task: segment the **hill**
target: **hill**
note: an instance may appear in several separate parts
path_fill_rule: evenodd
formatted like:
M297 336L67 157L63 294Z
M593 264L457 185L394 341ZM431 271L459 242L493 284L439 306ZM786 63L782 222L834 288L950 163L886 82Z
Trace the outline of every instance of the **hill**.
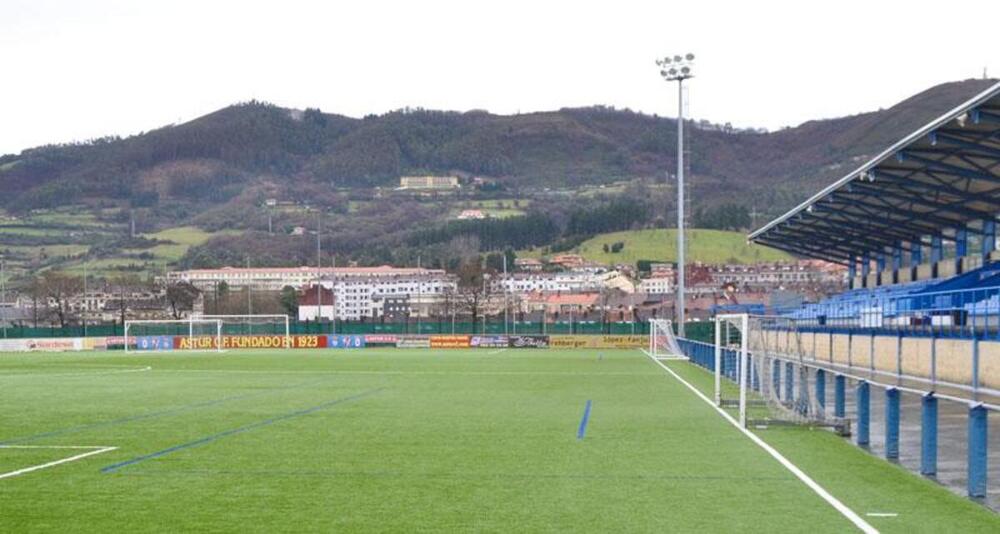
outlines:
M675 229L652 229L601 234L584 241L572 251L589 260L611 265L620 263L634 265L640 260L675 262L677 258L677 235ZM745 234L737 232L702 229L692 229L687 232L687 261L710 263L749 263L793 259L787 253L766 247L747 243ZM538 257L544 253L543 249L517 253L521 255ZM624 245L619 252L610 252L617 242Z
M674 168L675 120L602 106L506 116L477 111L464 113L407 109L355 119L314 109L294 110L254 101L230 106L186 123L168 126L126 138L110 137L80 143L44 146L0 157L0 249L16 276L46 268L62 268L87 262L110 271L146 272L177 266L298 263L315 261L314 227L323 220L323 250L343 261L435 264L444 266L467 254L560 244L574 246L599 233L670 227L675 206L671 183L663 178ZM691 224L707 228L743 231L786 210L855 164L992 83L988 80L970 80L935 86L886 110L811 122L769 134L693 121L689 130ZM459 175L463 187L448 194L414 194L393 190L402 174ZM130 237L132 224L141 236L177 228L196 228L203 235L195 242L153 237L139 242ZM496 218L478 222L454 221L463 209L478 209Z

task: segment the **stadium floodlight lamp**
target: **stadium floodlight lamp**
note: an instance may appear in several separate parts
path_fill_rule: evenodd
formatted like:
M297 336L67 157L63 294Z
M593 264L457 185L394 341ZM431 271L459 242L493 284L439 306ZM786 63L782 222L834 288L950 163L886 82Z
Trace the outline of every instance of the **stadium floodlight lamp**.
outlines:
M661 77L668 82L678 82L678 100L677 141L678 145L676 157L677 167L677 261L678 267L674 322L678 328L678 334L683 337L685 333L685 226L684 207L685 203L684 184L684 100L683 81L693 77L693 68L694 54L688 53L683 56L679 55L667 56L656 61Z
M683 56L679 55L664 58L655 62L660 68L660 75L667 81L681 81L693 77L693 68L694 54L688 53Z

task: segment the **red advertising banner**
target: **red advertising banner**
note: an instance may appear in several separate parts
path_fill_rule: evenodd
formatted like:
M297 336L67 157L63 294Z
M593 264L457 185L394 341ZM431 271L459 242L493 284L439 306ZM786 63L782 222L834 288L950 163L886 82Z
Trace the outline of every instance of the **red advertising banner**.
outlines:
M467 335L432 335L430 338L430 344L431 348L467 348L471 347L471 336Z
M327 344L327 335L295 335L288 338L282 335L249 335L247 336L222 336L222 349L231 349L304 348L325 348ZM198 336L194 337L176 336L174 340L174 348L180 350L205 349L215 349L217 338L213 336Z

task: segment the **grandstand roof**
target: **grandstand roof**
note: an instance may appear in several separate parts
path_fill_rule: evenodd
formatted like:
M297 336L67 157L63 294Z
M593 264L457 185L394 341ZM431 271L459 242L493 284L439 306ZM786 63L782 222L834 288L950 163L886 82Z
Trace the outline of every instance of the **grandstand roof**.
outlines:
M982 220L994 220L1000 209L1000 82L909 135L790 211L749 235L751 241L801 255L845 264L865 252L881 252L898 245L908 251L911 243L926 243L927 236L940 235L945 239L954 240L953 229L964 224L970 234L982 234Z

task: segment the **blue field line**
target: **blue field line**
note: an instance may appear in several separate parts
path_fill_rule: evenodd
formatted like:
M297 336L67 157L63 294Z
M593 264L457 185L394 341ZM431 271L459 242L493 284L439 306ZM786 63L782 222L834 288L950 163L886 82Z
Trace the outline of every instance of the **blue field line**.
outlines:
M245 432L285 420L310 414L330 407L339 404L356 400L381 392L385 388L378 388L353 395L336 399L308 408L287 413L240 427L211 435L205 437L148 454L136 457L100 468L102 473L111 473L123 468L146 460L163 456L181 450L196 447L232 435Z
M64 435L91 429L115 426L136 421L177 414L183 412L212 406L228 402L261 396L278 391L293 389L322 382L324 380L313 380L285 386L225 397L178 406L162 410L110 420L69 427L26 436L16 437L0 441L0 445L7 445L25 443L44 438Z
M587 425L589 421L590 414L592 406L592 401L587 399L584 411L578 428L577 437L578 440L582 440L585 435Z

